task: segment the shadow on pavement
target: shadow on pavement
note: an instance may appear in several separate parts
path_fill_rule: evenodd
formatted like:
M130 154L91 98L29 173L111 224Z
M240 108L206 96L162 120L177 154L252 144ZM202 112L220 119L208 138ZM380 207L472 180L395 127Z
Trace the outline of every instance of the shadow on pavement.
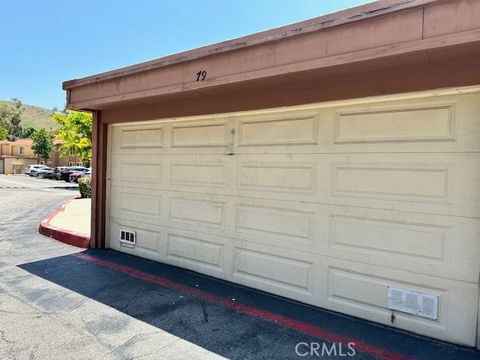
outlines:
M232 359L286 359L319 358L316 354L301 356L294 351L297 343L307 343L297 347L300 353L305 354L313 343L325 344L327 349L332 350L332 339L349 339L355 342L362 351L356 351L355 359L402 359L406 358L429 359L480 359L480 352L466 348L417 336L390 328L302 304L175 267L109 250L87 250L79 256L69 255L20 265L24 270L107 305L133 317L225 357ZM349 350L347 344L343 344L342 355L336 343L337 356L324 354L323 358L348 358ZM217 299L243 304L241 308L227 306ZM195 296L195 291L201 291L206 296ZM277 314L278 322L267 314ZM142 274L143 280L131 274ZM300 331L304 328L318 331ZM86 261L87 257L98 261ZM157 283L148 279L160 279ZM110 267L101 264L114 264ZM187 288L193 291L182 291Z

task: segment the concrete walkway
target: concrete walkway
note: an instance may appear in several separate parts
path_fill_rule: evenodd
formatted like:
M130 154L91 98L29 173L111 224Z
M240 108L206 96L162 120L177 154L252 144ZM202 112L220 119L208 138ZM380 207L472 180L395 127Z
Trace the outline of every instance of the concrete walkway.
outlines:
M60 211L51 219L50 224L58 228L84 235L90 236L90 225L91 203L91 199L73 199L66 204L62 211Z
M44 235L50 237L68 244L83 248L88 248L90 240L90 225L91 203L91 199L84 199L72 198L47 218L42 221L39 228L39 232Z

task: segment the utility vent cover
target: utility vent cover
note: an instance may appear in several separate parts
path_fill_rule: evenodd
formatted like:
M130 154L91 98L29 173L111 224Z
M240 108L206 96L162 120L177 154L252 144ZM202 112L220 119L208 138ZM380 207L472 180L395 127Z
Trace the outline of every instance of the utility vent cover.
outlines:
M136 232L124 230L120 230L120 241L122 244L135 245L136 243Z
M387 292L387 307L391 309L435 320L438 318L438 296L430 294L426 294L404 289L388 287Z

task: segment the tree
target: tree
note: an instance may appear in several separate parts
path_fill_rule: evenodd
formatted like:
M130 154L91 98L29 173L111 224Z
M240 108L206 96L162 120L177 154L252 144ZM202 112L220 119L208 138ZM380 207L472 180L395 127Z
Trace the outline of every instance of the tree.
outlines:
M32 137L36 130L32 127L26 127L28 128L24 128L22 132L22 138L32 138Z
M33 137L33 143L32 147L33 153L41 158L46 163L51 153L54 149L53 141L53 137L45 128L41 128L34 133L32 139Z
M22 114L24 109L21 101L16 98L12 98L12 102L4 102L0 103L0 127L8 129L8 137L12 140L22 136L22 131L21 122Z
M9 139L8 138L9 132L7 128L0 125L0 141L5 140Z
M77 154L82 160L85 165L89 166L92 154L92 113L80 112L71 110L67 110L66 113L57 112L53 116L54 121L58 124L57 133L57 137L63 141L61 148L63 155Z

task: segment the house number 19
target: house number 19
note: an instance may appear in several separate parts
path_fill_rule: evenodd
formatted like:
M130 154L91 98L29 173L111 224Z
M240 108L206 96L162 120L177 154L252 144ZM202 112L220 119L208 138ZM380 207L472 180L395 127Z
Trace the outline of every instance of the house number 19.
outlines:
M207 76L207 72L204 70L202 71L200 71L195 74L197 75L196 82L205 80L206 76Z

